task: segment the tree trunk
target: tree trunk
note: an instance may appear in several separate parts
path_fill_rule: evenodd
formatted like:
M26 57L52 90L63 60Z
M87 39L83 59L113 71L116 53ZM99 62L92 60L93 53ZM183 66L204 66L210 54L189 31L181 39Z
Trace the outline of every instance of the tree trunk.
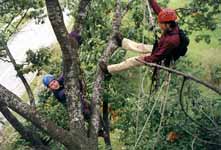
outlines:
M84 21L86 18L87 9L90 4L91 0L81 0L79 3L78 11L75 17L75 23L72 29L72 31L77 31L75 32L80 33L82 31L83 27L82 27L84 23Z
M59 43L61 47L63 59L63 71L65 82L65 94L67 98L68 102L68 109L70 121L70 129L77 130L77 132L87 135L86 134L84 127L84 121L83 116L81 110L81 105L80 101L81 95L82 94L80 90L80 79L81 75L79 58L77 50L78 45L76 40L73 40L74 43L71 43L67 30L64 24L62 12L59 4L58 0L46 0L46 4L48 12L48 15L53 29Z
M93 136L97 134L99 127L100 118L99 117L99 109L101 105L103 88L102 85L102 83L104 79L104 74L100 68L98 68L95 78L94 86L93 91L93 97L91 106L92 110L92 114L91 121L92 126L90 130L90 135L94 135ZM116 2L116 8L115 15L113 19L113 24L112 31L113 31L108 42L107 48L105 50L101 58L106 64L113 53L118 47L116 39L116 37L119 32L119 30L121 22L121 14L120 1L118 0ZM96 142L98 141L93 141Z
M65 92L68 102L68 108L70 123L70 133L74 132L75 133L76 133L82 137L82 141L78 142L79 149L83 149L81 150L88 149L97 150L97 142L94 142L93 138L88 138L87 135L87 131L84 124L84 120L82 112L80 100L81 100L83 94L83 89L81 89L82 79L83 79L82 74L80 67L80 62L78 52L78 44L74 38L73 42L72 44L66 28L64 24L62 12L58 0L46 0L46 4L49 18L50 21L55 34L59 43L61 47L63 60L63 72L65 80ZM97 140L97 136L92 136L96 138ZM88 2L90 1L86 1L84 2ZM71 149L71 147L68 148ZM81 24L80 22L79 25Z
M76 147L80 148L79 143L87 143L87 141L82 135L77 132L72 131L72 132L67 131L55 125L56 124L52 122L48 120L47 120L32 107L31 106L27 104L22 102L20 98L8 90L0 84L0 103L2 103L26 119L31 122L38 128L44 131L45 132L55 140L63 144L67 147Z
M36 148L34 149L43 150L49 150L49 147L45 146L42 142L40 138L36 133L31 130L24 127L10 111L8 108L1 103L0 104L0 110L1 112L8 121L19 133L22 137L24 139L27 141L30 141L32 145L29 146Z

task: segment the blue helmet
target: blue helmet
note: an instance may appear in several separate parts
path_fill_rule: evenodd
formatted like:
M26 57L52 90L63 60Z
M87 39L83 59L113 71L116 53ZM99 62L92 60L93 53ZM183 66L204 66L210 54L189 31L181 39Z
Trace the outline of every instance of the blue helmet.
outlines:
M49 83L54 80L55 80L55 77L53 75L49 74L48 74L44 76L42 81L45 86L48 87Z

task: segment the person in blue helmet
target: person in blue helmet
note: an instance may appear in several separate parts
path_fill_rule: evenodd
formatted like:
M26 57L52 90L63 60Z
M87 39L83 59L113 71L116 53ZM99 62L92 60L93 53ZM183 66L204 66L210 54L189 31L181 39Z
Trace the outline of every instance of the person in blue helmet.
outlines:
M53 75L49 74L48 74L43 77L43 84L52 91L57 100L63 104L66 108L66 99L64 89L64 78L62 74L57 80ZM90 104L87 102L81 97L82 111L85 119L88 120L90 119ZM108 135L106 133L103 128L101 128L98 133L98 137L99 136L106 138L107 138Z
M50 74L43 76L43 84L50 89L53 93L57 100L63 104L67 103L66 102L66 98L64 92L64 79L62 74L58 79L54 79L56 78L52 75ZM77 31L73 31L69 33L69 34L71 40L75 39L78 42L79 46L82 44L82 38Z
M48 74L44 76L43 79L43 84L52 91L56 99L64 105L66 104L66 99L64 91L64 78L62 74L58 79L54 79L56 78L52 75L50 74Z
M44 76L42 82L43 80L43 84L52 91L56 99L66 107L66 103L67 103L65 94L64 89L64 79L63 74L57 79L52 75L50 74L48 74ZM81 100L83 113L84 114L86 118L88 118L90 113L89 103L84 100L82 96ZM73 31L68 35L72 38L76 38L75 39L80 46L82 42L82 39L80 35L75 31Z
M48 74L44 76L42 82L43 80L43 84L52 91L56 99L60 102L66 107L67 102L66 99L64 87L64 79L63 74L57 79L52 75L50 74ZM90 109L90 105L87 101L86 102L82 96L81 98L81 102L82 106L81 108L85 119L88 120L89 120L91 112ZM73 38L75 38L79 45L79 47L82 43L82 39L80 35L77 32L73 31L68 35L71 36ZM107 140L107 136L108 136L106 132L104 130L102 126L99 130L98 135L99 136L104 137L105 140Z
M49 74L48 74L43 77L43 84L49 89L50 89L51 93L52 91L54 95L57 100L66 107L67 102L66 99L64 85L64 78L62 74L57 80L53 75ZM88 119L90 116L90 106L88 102L83 99L83 97L81 97L82 111L85 118L86 119Z

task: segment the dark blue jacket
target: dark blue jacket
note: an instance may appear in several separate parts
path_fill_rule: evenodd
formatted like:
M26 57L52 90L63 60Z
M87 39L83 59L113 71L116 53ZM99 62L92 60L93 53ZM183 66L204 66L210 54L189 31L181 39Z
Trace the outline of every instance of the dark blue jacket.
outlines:
M64 90L64 79L63 74L56 80L59 82L60 86L60 88L56 90L53 91L53 93L57 100L63 104L65 107L66 105L66 98ZM85 118L88 119L89 119L90 115L90 107L89 103L84 100L83 96L81 96L81 108Z
M60 88L56 90L53 91L53 93L57 100L63 104L66 104L66 98L64 90L64 78L62 74L57 80L59 82L60 86Z

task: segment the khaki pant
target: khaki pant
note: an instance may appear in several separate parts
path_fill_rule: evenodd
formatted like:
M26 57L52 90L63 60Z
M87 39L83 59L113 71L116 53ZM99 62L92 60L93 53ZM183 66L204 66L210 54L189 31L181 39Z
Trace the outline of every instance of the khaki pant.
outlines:
M129 58L122 62L118 64L108 65L108 69L109 73L113 74L114 73L120 72L128 69L134 67L144 65L136 60L136 59L141 56L143 55L145 56L150 55L151 51L152 51L153 45L149 45L141 43L137 43L128 39L124 38L122 41L122 48L132 51L142 53L142 55Z

